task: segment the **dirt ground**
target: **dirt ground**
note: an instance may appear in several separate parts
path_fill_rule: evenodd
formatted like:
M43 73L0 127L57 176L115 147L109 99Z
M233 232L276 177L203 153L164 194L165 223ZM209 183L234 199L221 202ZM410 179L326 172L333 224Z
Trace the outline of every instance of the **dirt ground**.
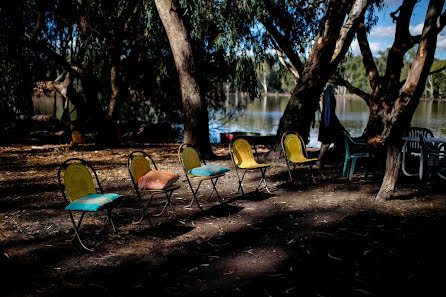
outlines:
M378 171L366 179L359 168L351 182L341 176L341 165L331 165L322 170L315 170L316 185L305 167L295 171L295 183L288 183L285 162L273 163L266 176L272 193L254 191L259 179L259 173L249 174L245 183L246 197L237 192L237 180L233 170L220 180L217 187L226 204L220 205L215 197L207 197L211 189L210 182L204 185L200 199L204 212L195 207L185 208L192 196L177 158L178 144L147 144L100 150L91 145L73 150L57 145L0 147L0 242L1 296L284 296L445 296L446 238L446 197L445 184L435 178L421 184L415 179L400 177L394 200L378 203L373 200L383 176ZM105 191L118 193L125 196L114 210L119 236L109 230L97 235L105 216L103 212L88 215L81 229L87 244L96 246L94 253L83 250L77 241L72 241L73 231L56 179L58 165L70 157L85 158L96 168ZM131 224L140 216L137 201L126 167L128 153L138 149L148 152L162 169L179 173L181 187L173 196L173 205L177 213L176 220L170 211L160 217L151 217L152 227L145 221L139 224ZM219 157L209 162L232 168L226 146L215 145L214 150ZM158 198L148 210L152 214L159 212L165 200Z

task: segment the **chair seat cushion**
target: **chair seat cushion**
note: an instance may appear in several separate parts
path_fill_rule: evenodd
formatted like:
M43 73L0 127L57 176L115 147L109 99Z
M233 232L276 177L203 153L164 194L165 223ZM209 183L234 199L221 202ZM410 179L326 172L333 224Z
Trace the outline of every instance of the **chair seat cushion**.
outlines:
M177 181L179 177L177 174L165 171L154 170L150 170L143 176L138 180L138 188L144 190L161 190L165 189L169 187Z
M194 168L190 170L188 172L194 176L212 176L224 173L230 171L230 169L228 168L216 165L202 165L204 166Z
M91 194L75 200L66 207L65 210L74 211L89 211L93 212L98 210L110 203L111 203L123 196L119 194L109 193L111 194Z

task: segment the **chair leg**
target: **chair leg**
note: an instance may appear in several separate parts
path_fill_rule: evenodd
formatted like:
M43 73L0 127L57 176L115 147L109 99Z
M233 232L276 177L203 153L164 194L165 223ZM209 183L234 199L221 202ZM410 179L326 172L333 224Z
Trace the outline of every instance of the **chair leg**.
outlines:
M107 215L112 226L116 234L117 233L118 235L118 230L113 220L112 215L112 211L110 207L108 207L107 210Z
M175 218L176 216L176 215L175 211L172 206L171 203L171 197L173 193L173 191L168 192L170 193L165 192L165 193L167 200L163 207L162 211L159 213L152 216L156 216L154 217L159 216L161 216L164 212L167 206L170 206L173 211L174 215Z
M213 187L213 191L211 192L211 196L214 191L215 191L215 192L217 196L217 198L222 205L224 203L217 190L216 185L218 181L218 177L219 178L218 176L216 179L215 177L215 183L213 178L212 180L211 178L211 182Z
M313 165L309 165L309 168L308 166L312 179L314 184L317 184L316 180L315 180L312 168Z
M351 160L351 162L349 174L348 178L351 182L352 178L354 171L357 159L355 158Z
M148 208L153 197L153 195L152 194L148 201L146 206L145 204L144 206L144 202L138 192L137 194L138 199L139 197L141 212L141 216L139 220L137 221L132 222L132 224L138 224L142 222L144 218L145 217L146 217L150 226L152 226L152 224L147 213L146 212L147 208Z
M292 176L292 172L289 165L288 159L286 159L286 163L289 175L289 181L291 182L293 181Z
M266 191L271 194L271 193L268 187L265 176L266 168L260 168L260 169L262 176L261 180L260 180L259 185L256 189L257 191L262 183L263 181Z
M243 187L243 180L248 170L245 170L243 174L241 180L240 178L237 172L238 184L239 184L237 194L241 189L242 196L245 196L245 193Z
M190 182L189 183L190 188L192 192L193 196L190 203L185 207L187 208L191 207L195 201L200 210L202 210L202 208L198 201L197 197L196 196L201 185L202 181L200 181L198 185L196 190L194 192L194 190Z
M345 157L344 163L343 172L342 176L344 177L347 176L348 169L350 161L350 159L346 158Z
M77 225L76 223L73 216L71 211L69 211L70 218L73 224L74 230L75 230L75 234L78 239L80 243L83 248L89 251L94 251L94 249L89 248L85 246L85 245L81 239L79 234L79 230L80 224L81 223L85 212L82 212L81 217Z

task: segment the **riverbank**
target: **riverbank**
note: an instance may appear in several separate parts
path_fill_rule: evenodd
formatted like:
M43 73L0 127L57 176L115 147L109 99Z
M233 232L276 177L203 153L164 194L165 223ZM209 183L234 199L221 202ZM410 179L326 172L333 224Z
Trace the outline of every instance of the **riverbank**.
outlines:
M303 167L296 171L294 184L286 183L287 173L284 162L274 163L266 175L273 194L254 191L259 175L249 174L245 183L248 194L244 197L237 193L237 179L232 171L219 181L218 190L226 203L220 206L214 197L207 198L212 186L205 184L199 198L205 210L185 207L192 197L177 159L178 143L168 144L145 144L100 150L92 146L72 150L58 145L36 146L19 145L0 148L1 183L0 204L0 242L2 257L0 261L4 284L2 291L4 296L72 296L76 295L121 296L272 296L424 296L444 291L441 281L446 274L437 268L446 262L445 253L446 195L443 184L436 180L420 185L416 180L400 177L395 200L377 203L373 200L383 176L378 173L364 179L359 168L351 183L340 175L341 166L332 164L315 173L316 185ZM88 216L82 231L90 244L93 237L98 241L95 252L88 252L80 248L77 241L72 241L72 228L59 193L56 177L58 164L71 157L83 158L91 162L97 170L105 191L120 193L125 197L115 210L120 236L110 233L96 236L92 233L101 227L103 216ZM152 219L153 227L144 222L138 225L131 224L138 217L137 202L129 180L126 165L128 153L135 150L143 150L151 154L161 169L179 173L181 189L173 195L173 205L177 213L177 220L169 213ZM218 158L209 162L232 168L226 146L213 145ZM148 209L151 214L158 212L164 203L160 198Z

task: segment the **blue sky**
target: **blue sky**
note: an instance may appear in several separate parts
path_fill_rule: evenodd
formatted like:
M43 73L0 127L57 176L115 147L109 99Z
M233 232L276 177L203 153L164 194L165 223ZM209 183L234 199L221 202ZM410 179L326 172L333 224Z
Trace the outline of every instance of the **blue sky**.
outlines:
M388 48L392 45L394 39L395 29L395 25L390 17L390 13L397 10L402 1L403 0L385 0L386 6L378 12L379 19L378 22L371 31L369 37L369 41L372 52L375 54ZM422 30L429 0L421 0L415 7L411 19L410 26L410 30L413 35L420 34ZM436 58L442 59L446 59L446 29L439 34L437 43ZM359 47L356 40L352 43L352 50L355 55L360 55Z

